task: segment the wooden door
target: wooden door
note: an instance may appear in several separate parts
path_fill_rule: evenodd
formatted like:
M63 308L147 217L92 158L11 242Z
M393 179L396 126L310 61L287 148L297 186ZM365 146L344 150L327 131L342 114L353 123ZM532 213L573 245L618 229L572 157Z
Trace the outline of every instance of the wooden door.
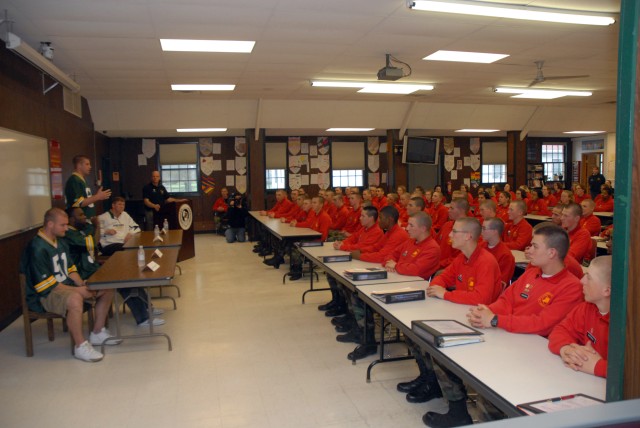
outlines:
M603 153L598 152L594 153L582 153L582 169L580 179L580 183L587 186L586 191L589 191L587 182L588 178L591 174L593 168L598 167L602 172L600 161L602 154Z

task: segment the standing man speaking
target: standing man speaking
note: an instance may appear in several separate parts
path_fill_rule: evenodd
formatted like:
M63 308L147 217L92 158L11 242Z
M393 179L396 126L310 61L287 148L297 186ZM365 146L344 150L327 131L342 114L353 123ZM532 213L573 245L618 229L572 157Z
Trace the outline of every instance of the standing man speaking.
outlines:
M85 180L90 174L92 169L90 159L84 155L78 155L73 158L74 171L65 184L65 189L66 205L67 209L79 207L83 209L87 218L95 223L96 211L94 203L103 200L111 198L111 190L100 187L95 195L93 195L90 187Z
M165 203L178 202L184 202L188 199L177 199L172 197L167 191L160 181L160 171L153 171L151 177L151 182L143 187L143 199L145 207L145 215L146 223L145 230L153 230L154 226L154 212L159 212L161 208Z

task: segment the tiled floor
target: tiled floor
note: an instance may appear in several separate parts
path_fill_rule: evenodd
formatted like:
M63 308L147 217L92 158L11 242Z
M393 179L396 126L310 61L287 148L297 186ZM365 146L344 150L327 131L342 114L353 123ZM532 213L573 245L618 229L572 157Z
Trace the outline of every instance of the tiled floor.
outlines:
M373 356L354 365L345 358L355 345L336 342L335 331L317 305L328 300L329 292L309 293L306 305L301 304L301 295L308 286L307 280L282 285L283 266L278 270L265 266L252 251L252 243L226 244L222 236L196 235L196 258L181 263L183 274L175 279L182 292L177 311L170 310L169 302L160 301L157 306L165 308L167 324L159 328L172 337L174 349L168 353L166 341L160 338L126 341L121 346L107 348L104 361L92 364L72 359L69 350L69 338L56 323L56 341L47 342L45 322L34 323L35 357L25 358L22 317L0 333L0 427L178 427L421 427L421 415L430 410L444 411L447 406L439 399L426 404L409 404L395 388L397 382L415 377L418 369L413 361L377 365L373 371L371 384L365 382L366 369ZM123 322L125 331L136 331L131 316L127 314Z

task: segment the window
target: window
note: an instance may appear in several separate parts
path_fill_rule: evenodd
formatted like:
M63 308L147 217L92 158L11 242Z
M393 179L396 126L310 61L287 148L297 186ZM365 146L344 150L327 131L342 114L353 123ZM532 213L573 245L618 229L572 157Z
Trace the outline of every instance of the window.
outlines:
M166 187L169 193L198 193L200 188L199 183L199 174L198 145L195 143L177 143L173 144L165 143L158 144L159 152L159 161L162 184Z
M548 181L556 181L561 180L560 176L565 177L565 144L542 144L542 154L541 159L544 166L544 174Z
M491 183L506 183L506 164L482 164L482 183L488 184Z
M266 169L266 189L269 190L286 189L285 182L285 169Z
M332 175L332 187L363 187L363 170L333 170Z
M162 183L166 188L169 193L198 193L197 164L176 164L174 165L161 165L161 177Z

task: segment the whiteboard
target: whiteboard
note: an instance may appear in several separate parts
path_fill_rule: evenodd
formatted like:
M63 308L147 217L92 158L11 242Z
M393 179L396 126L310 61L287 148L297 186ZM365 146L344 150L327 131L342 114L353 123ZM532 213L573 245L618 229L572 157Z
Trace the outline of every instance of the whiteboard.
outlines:
M41 226L43 222L44 213L51 207L51 200L49 167L48 144L46 139L21 133L0 127L0 238L10 234Z

